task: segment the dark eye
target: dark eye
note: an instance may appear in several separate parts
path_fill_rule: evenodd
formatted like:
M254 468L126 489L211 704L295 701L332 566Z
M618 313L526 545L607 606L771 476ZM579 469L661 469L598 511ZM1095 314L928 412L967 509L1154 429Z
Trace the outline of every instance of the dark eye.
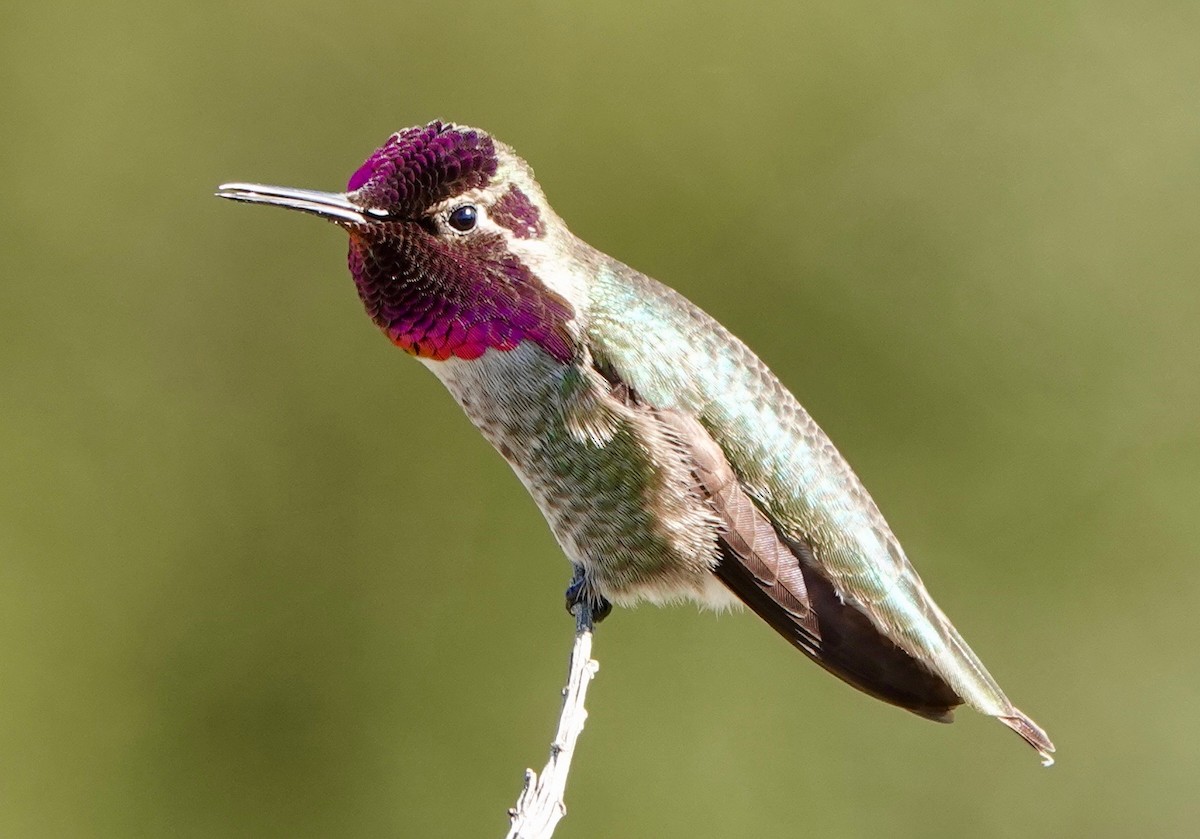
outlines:
M477 211L475 206L467 204L458 207L451 212L448 218L448 224L454 229L460 232L465 232L469 231L475 227L477 222Z

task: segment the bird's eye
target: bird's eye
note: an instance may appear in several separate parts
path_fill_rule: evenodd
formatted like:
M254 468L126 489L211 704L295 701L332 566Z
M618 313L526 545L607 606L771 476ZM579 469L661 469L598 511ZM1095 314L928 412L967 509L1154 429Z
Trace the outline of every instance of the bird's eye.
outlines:
M473 205L465 204L454 209L448 216L448 224L454 229L460 232L467 232L471 230L476 226L478 218L477 208Z

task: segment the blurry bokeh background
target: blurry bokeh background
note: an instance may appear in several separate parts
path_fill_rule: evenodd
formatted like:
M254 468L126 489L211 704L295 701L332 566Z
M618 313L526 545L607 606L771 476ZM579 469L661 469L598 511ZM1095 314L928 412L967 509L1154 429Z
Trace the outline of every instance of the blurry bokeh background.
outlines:
M1200 321L1200 12L1194 3L588 3L45 3L0 11L0 230L0 835L8 837L287 837L502 836L525 766L544 763L572 632L560 600L569 570L531 501L430 375L380 337L363 315L344 268L344 235L307 217L216 201L212 188L231 179L335 189L392 130L440 117L487 128L530 159L556 208L586 240L682 290L746 339L799 395L865 479L936 596L1008 691L1057 741L1060 763L1048 771L1001 725L964 710L954 726L936 726L859 695L809 664L750 615L647 608L616 613L596 637L601 669L570 787L561 837L1170 837L1195 835L1200 813L1198 325Z

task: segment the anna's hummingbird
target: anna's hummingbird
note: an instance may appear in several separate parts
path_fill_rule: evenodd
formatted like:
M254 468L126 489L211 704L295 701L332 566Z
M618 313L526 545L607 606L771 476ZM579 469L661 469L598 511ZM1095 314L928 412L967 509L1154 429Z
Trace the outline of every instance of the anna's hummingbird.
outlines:
M530 491L575 570L567 603L589 602L600 617L614 604L692 599L717 608L741 601L814 661L856 688L929 719L948 722L955 707L964 702L1015 729L1049 764L1054 747L1042 729L1013 705L933 600L865 488L831 442L791 394L749 348L683 296L580 241L550 207L525 160L481 130L435 122L395 133L354 172L343 194L239 183L220 186L219 197L296 209L330 220L349 233L349 268L368 314L385 335L432 370Z

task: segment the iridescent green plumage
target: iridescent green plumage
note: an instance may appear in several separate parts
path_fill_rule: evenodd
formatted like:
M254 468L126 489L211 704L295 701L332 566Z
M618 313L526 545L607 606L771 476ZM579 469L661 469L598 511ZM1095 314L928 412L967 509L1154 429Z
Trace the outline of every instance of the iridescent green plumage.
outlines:
M1044 733L1013 705L930 596L867 491L827 437L778 379L742 342L676 292L615 262L599 273L590 295L589 336L595 349L649 405L695 417L724 456L742 488L784 542L799 546L792 551L831 585L841 601L865 614L876 631L945 682L957 697L986 714L999 717L1032 743L1047 761L1054 748ZM936 704L907 703L911 709L934 718L944 717L957 702L949 701L939 710ZM847 678L866 691L897 701L861 679ZM820 661L820 642L815 651L806 650Z

